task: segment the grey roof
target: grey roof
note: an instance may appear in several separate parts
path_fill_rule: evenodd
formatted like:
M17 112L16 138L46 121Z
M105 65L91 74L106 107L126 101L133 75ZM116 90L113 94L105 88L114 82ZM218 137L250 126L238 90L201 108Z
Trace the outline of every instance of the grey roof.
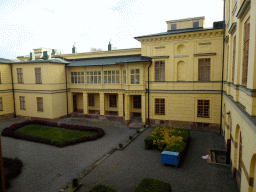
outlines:
M97 66L110 65L114 65L123 63L127 63L144 62L150 62L151 60L151 58L150 57L146 57L139 55L128 55L124 56L104 57L92 58L80 59L69 61L71 63L67 65L68 67L83 66Z
M17 62L19 62L19 60L13 59L8 59L0 58L0 63L4 63L9 64Z
M18 62L21 64L30 63L57 63L66 64L70 63L70 62L63 60L65 59L57 58L52 58L48 60L39 59L31 60L22 61Z
M135 39L139 38L150 37L156 36L169 35L174 34L185 33L190 32L203 31L217 29L215 28L205 28L199 27L201 28L191 28L183 29L173 30L169 30L166 32L158 33L147 35L134 37Z

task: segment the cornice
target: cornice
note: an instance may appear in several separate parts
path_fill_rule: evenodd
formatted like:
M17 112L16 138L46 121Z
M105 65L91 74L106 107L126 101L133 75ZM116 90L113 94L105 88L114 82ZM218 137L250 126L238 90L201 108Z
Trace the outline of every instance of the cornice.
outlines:
M144 37L140 39L136 39L142 43L150 43L166 41L183 40L198 38L218 37L222 37L223 31L222 29L215 29L213 30L201 31L185 33L176 34L172 34L159 36L148 37Z
M236 30L237 26L237 22L236 22L232 23L232 24L228 32L229 34L233 34Z
M238 11L237 15L235 16L239 19L243 18L244 15L249 11L251 3L251 0L244 0L239 10Z
M199 54L194 54L195 57L204 56L215 56L217 54L215 53L197 53Z

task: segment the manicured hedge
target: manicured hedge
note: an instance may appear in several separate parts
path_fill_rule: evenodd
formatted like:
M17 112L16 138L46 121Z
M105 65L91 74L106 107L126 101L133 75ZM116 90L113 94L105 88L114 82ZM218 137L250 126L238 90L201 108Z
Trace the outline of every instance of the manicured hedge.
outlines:
M80 125L66 124L60 124L60 126L58 126L58 123L40 120L28 120L20 123L16 123L8 127L4 128L2 132L1 133L2 136L5 136L19 139L24 140L41 143L52 145L59 147L62 147L75 144L80 143L87 141L95 140L104 136L105 134L104 130L100 128ZM83 137L73 140L64 141L62 142L52 141L49 139L31 136L16 132L16 130L26 125L30 125L31 124L45 125L47 126L54 127L58 127L73 130L88 131L94 132L96 134L93 136L87 137Z
M89 191L92 192L119 192L113 188L111 188L111 187L100 184L95 186Z
M147 179L143 179L139 184L133 191L134 192L171 192L172 190L172 188L170 184L159 180L146 178Z
M146 150L147 149L156 149L160 151L166 150L164 151L182 152L185 148L190 138L190 130L177 128L157 127L151 133L144 141Z

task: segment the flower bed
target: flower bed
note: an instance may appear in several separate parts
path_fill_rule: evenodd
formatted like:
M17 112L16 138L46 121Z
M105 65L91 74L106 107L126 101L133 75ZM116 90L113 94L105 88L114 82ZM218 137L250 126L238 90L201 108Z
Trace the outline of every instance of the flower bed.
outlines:
M148 191L157 192L171 192L172 190L171 184L164 182L159 180L146 178L147 179L143 179L139 184L133 191L134 192L150 192Z
M144 140L146 149L155 149L159 151L167 151L176 152L180 153L180 159L178 159L178 162L184 158L184 154L188 146L188 144L190 140L190 130L177 128L157 127L151 133L148 137Z
M101 138L105 133L103 129L95 127L92 127L80 125L66 124L61 124L58 126L58 123L51 122L47 121L37 120L30 120L19 123L16 123L10 126L5 128L1 133L2 136L6 136L29 141L53 145L58 147L62 147L79 143L87 141L96 140L97 138ZM52 127L58 127L73 130L86 131L91 131L96 133L93 136L83 137L74 140L70 140L64 141L63 142L53 141L49 139L31 136L16 132L18 129L26 125L30 125L31 124L44 125Z

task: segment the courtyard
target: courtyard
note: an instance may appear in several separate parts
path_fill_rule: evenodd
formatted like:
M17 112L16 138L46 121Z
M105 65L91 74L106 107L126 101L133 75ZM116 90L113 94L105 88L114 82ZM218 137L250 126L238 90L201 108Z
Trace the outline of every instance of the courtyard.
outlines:
M169 183L173 186L173 191L210 191L214 192L219 191L230 191L234 192L239 191L237 184L230 171L230 166L224 165L209 164L201 157L206 155L207 148L221 149L224 150L224 140L222 136L215 132L203 131L191 131L191 141L185 158L181 165L177 168L170 166L165 166L161 164L161 153L157 151L146 150L144 144L144 140L154 128L149 127L123 150L117 150L89 173L79 180L83 185L78 191L83 192L89 191L96 184L102 184L110 186L119 191L126 192L131 192L143 178L149 178L158 179ZM84 121L80 119L73 119L70 123L96 125L105 130L106 135L98 140L83 143L62 148L24 141L6 137L1 137L3 156L10 157L17 157L22 160L24 164L22 172L17 178L11 181L11 187L7 192L25 191L56 192L72 181L72 179L77 178L80 173L87 169L95 162L107 153L116 147L131 135L135 134L137 130L127 128L119 122L110 125L106 123ZM23 120L16 119L1 121L1 130L13 122L19 122Z

